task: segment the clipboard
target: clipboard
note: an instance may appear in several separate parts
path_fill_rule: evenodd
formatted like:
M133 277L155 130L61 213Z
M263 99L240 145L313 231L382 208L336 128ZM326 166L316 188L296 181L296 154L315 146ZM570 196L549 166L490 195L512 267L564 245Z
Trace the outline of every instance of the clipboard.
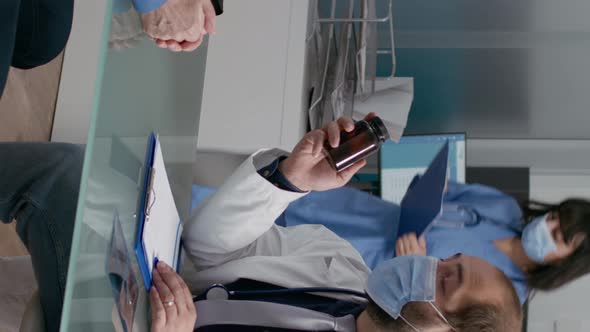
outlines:
M419 237L428 229L436 217L438 216L442 209L444 190L448 175L447 168L448 163L449 143L447 142L436 155L423 175L416 175L412 181L400 205L401 212L399 221L398 236L413 232Z
M152 270L156 265L159 259L163 259L160 252L165 256L165 260L174 270L179 271L181 259L181 248L182 244L181 237L183 227L174 203L165 168L163 162L159 139L157 133L151 133L148 139L145 164L141 180L142 188L137 216L138 224L135 245L135 253L143 281L147 292L149 292L152 282ZM162 210L159 201L165 202L168 209ZM156 230L163 230L162 234L154 235Z

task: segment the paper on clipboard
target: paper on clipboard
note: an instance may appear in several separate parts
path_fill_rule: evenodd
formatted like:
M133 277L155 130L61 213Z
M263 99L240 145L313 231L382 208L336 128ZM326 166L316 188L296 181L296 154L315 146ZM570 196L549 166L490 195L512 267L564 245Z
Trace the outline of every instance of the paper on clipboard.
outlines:
M178 258L180 247L179 243L182 232L182 225L174 200L167 174L158 137L157 136L154 149L153 162L148 187L145 211L145 218L141 238L143 246L145 258L149 272L149 276L151 276L155 261L160 260L165 262L174 269L177 270Z

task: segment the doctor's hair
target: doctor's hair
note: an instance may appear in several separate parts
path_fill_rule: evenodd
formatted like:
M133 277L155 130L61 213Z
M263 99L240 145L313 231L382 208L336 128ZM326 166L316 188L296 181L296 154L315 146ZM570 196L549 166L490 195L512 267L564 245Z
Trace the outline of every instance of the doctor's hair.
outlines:
M517 295L511 288L514 294L511 295L509 308L502 308L501 306L490 304L477 304L471 305L458 312L452 314L444 313L456 332L512 332L520 331L522 324L522 317L520 305ZM412 302L405 305L400 314L413 325L420 330L429 328L435 326L441 326L446 325L438 315L433 315L433 311L429 311L421 310L420 305L426 305L423 303ZM366 309L368 315L381 330L395 332L416 332L402 318L394 319L377 305L375 302L369 299L368 305Z
M447 319L457 332L519 332L523 330L523 316L522 307L517 293L511 281L504 273L498 274L502 280L504 287L498 290L506 293L503 302L499 304L476 303L469 305L462 309L456 312L446 314Z
M560 203L555 205L542 203L533 201L526 202L522 207L524 221L525 225L529 223L536 217L544 215L551 212L557 213L560 221L560 228L563 233L565 242L571 242L577 234L583 235L583 241L571 255L557 262L550 264L543 264L538 266L527 272L527 285L534 290L550 290L558 288L590 272L590 200L572 198L565 200Z

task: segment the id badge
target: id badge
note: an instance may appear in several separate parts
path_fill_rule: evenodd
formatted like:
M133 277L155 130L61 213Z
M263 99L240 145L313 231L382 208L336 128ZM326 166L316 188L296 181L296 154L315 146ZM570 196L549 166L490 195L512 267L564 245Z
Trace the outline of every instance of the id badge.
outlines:
M135 274L132 269L128 248L117 211L115 211L112 234L107 256L106 266L106 270L111 286L114 299L124 332L131 332L137 305L139 294L139 290Z

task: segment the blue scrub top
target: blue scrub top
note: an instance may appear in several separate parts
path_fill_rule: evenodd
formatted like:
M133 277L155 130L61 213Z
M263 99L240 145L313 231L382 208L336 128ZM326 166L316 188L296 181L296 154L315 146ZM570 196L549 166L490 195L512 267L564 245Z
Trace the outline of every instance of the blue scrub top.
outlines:
M496 248L492 241L520 235L522 213L520 207L513 198L493 188L475 184L468 185L449 182L447 194L444 199L444 212L426 235L427 255L441 258L446 258L458 253L479 257L503 271L512 281L522 304L527 299L528 291L524 273L505 255ZM303 224L321 224L352 244L359 252L369 267L373 268L382 261L395 257L395 241L397 237L400 210L399 206L355 189L345 187L324 192L313 192L289 205L285 212L275 222L282 226L293 226ZM475 210L483 221L475 225L464 226L465 222L473 219L472 215L457 212L456 205ZM193 187L193 207L200 201L213 192L211 188Z
M521 303L525 302L528 295L528 289L523 271L513 263L511 259L503 253L495 246L494 241L520 235L522 212L517 202L511 197L493 188L475 184L469 185L450 183L444 201L443 212L426 236L427 250L428 255L440 258L446 258L458 253L479 257L503 271L512 281ZM473 215L459 212L454 207L459 205L476 211L480 216L480 223L468 225L473 219Z
M380 198L352 188L346 187L322 192L311 192L307 195L291 203L282 215L276 220L276 224L284 227L306 224L321 224L342 238L350 242L361 255L368 267L373 268L379 263L395 256L395 241L397 234L400 209L398 205L385 201ZM215 191L213 188L193 185L191 207L193 209Z
M352 188L345 187L339 189L321 192L313 192L291 203L282 215L276 220L276 224L283 226L292 226L304 224L321 224L342 238L350 242L361 255L367 265L372 269L381 262L395 256L395 241L397 237L400 209L398 205L385 201L380 198Z

